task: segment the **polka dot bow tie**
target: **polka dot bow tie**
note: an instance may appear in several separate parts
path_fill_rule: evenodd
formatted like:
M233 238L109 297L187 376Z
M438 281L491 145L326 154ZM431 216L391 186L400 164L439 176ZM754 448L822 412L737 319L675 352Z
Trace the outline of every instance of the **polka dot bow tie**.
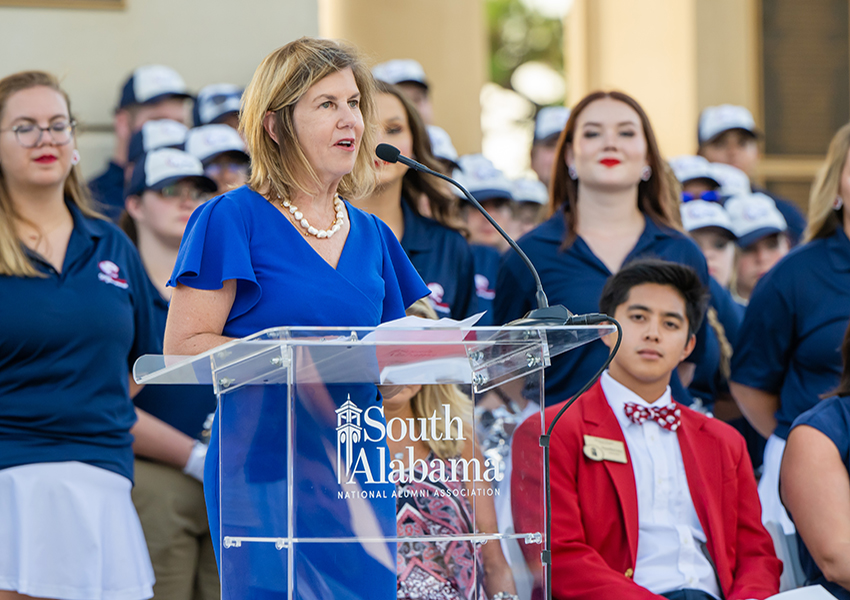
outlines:
M647 420L651 420L655 422L663 428L673 432L677 431L681 423L680 417L681 411L674 402L662 407L647 407L634 403L629 402L624 405L625 414L632 422L642 426Z

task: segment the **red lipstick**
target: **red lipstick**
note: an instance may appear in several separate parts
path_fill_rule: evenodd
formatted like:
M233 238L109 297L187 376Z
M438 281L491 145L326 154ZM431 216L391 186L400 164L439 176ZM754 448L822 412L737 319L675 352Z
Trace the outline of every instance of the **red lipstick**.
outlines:
M617 159L613 158L607 158L599 161L600 163L601 164L607 167L613 167L619 165L621 161Z

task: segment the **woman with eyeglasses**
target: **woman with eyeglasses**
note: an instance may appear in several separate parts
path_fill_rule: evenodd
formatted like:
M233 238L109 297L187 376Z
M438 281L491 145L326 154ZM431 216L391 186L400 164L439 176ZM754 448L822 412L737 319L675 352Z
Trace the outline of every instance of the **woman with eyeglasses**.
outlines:
M217 406L211 386L150 385L144 388L134 399L139 420L134 427L135 483L132 496L143 528L156 579L153 592L157 598L176 599L218 600L220 587L203 494L203 467L210 433L207 421ZM216 183L205 175L201 161L178 149L163 148L149 153L137 159L126 193L125 210L118 223L137 247L148 277L153 316L160 341L164 334L171 290L166 285L175 263L182 236L192 212L216 191Z
M152 596L153 574L142 530L131 499L133 460L131 428L137 418L130 398L137 390L129 381L129 369L136 357L161 350L151 315L150 287L138 254L122 232L92 209L89 195L76 166L79 161L69 100L53 75L32 71L14 74L0 80L0 324L0 600L35 597L75 600L82 598L141 600Z

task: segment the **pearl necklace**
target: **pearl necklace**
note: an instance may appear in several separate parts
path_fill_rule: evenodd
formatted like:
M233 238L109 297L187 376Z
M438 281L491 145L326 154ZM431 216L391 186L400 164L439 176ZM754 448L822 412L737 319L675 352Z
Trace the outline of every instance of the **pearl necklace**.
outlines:
M284 201L278 193L277 197L282 207L286 208L293 216L296 222L300 224L306 231L309 234L321 239L329 238L339 230L345 222L345 210L344 203L338 194L334 194L334 201L335 219L331 227L326 230L322 230L310 225L299 209L287 199Z

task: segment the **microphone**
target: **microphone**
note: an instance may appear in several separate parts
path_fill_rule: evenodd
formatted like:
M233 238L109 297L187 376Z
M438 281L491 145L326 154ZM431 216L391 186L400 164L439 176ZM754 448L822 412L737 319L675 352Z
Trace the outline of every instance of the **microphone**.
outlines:
M382 143L377 146L376 153L378 158L388 163L395 163L399 162L415 170L432 175L448 182L460 190L471 204L481 213L508 243L513 250L518 254L534 278L536 289L536 300L538 308L530 311L523 317L508 324L513 326L534 325L545 325L590 324L588 318L595 315L584 315L576 317L563 304L550 307L538 273L533 264L524 252L516 243L501 227L465 187L455 180L441 173L437 172L414 160L401 154L397 148L391 145Z

